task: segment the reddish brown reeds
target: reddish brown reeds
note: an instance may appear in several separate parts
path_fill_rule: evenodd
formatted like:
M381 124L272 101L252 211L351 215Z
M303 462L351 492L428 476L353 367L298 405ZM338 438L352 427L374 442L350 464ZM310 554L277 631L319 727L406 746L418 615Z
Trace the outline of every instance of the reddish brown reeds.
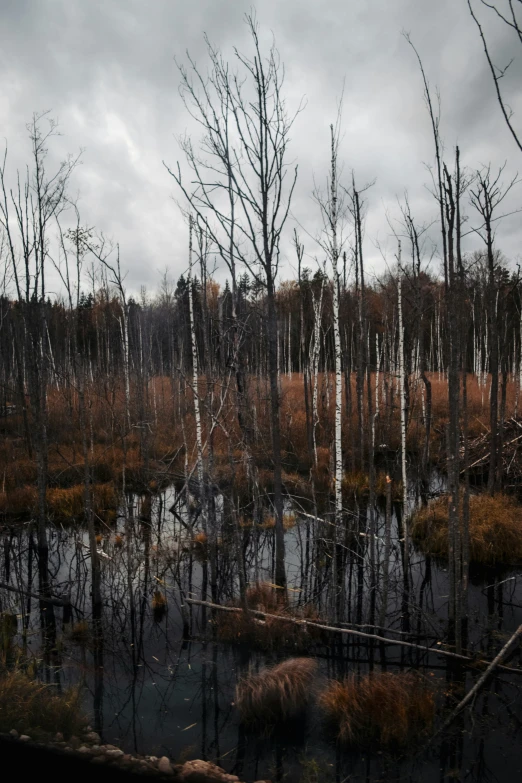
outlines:
M296 515L293 513L288 513L283 515L283 526L286 531L295 527L296 523ZM263 520L258 526L259 528L268 530L275 528L275 516L271 515L267 515Z
M66 522L83 518L85 511L85 492L83 484L78 484L71 487L64 488L54 487L48 489L46 493L47 510L54 519L61 522ZM35 486L25 486L8 490L0 493L0 514L15 518L20 517L26 518L31 516L35 509L37 500L37 491ZM116 489L113 483L95 485L92 492L92 506L96 514L106 516L116 509L118 500Z
M36 487L28 486L24 486L0 493L0 514L12 518L31 516L36 507L37 499L37 492Z
M279 721L294 717L304 710L312 694L312 682L317 669L317 662L311 658L291 658L273 667L264 669L258 674L248 674L241 678L237 685L235 701L243 721L250 724L261 724L266 727L272 726Z
M78 733L86 725L87 720L82 711L82 701L80 688L76 687L58 693L55 687L30 678L22 671L17 670L8 672L0 672L0 731L5 732L15 729L22 733L30 732L31 736L37 737L60 731L66 736Z
M192 550L195 557L199 560L203 560L207 559L208 555L208 535L204 532L199 532L193 536L192 541Z
M352 471L344 474L342 485L344 493L348 500L355 497L359 499L368 497L370 492L370 483L369 474L359 471ZM375 492L377 497L384 498L386 495L386 475L383 471L376 474L375 487ZM402 481L394 482L392 487L393 499L397 500L401 500L402 496Z
M434 690L422 679L413 673L401 673L397 674L384 672L367 675L361 678L350 676L342 681L333 681L319 697L319 703L339 742L354 745L366 745L376 742L389 748L401 747L424 734L432 725L435 708Z
M165 594L158 590L154 592L152 600L152 605L153 617L156 623L161 621L165 615L167 608L167 600Z
M82 647L88 647L92 640L91 630L87 620L81 620L71 625L67 633L69 640L74 644L76 644Z
M272 612L276 612L280 603L276 594L278 589L273 585L267 582L260 582L252 585L247 588L246 595L247 603L250 608L262 611Z
M218 612L215 622L218 638L223 641L235 643L242 642L266 650L289 648L296 652L308 652L312 640L323 640L328 637L328 633L313 626L308 626L305 622L297 623L293 620L307 620L319 622L321 619L315 607L311 604L295 607L287 605L287 597L284 591L267 582L261 582L250 586L245 593L249 609L269 613L265 617L245 612L241 610L235 611Z
M522 509L513 498L502 494L491 496L486 493L470 497L469 519L470 559L474 562L488 565L517 563L522 561ZM422 549L436 556L448 557L448 496L442 496L416 512L412 517L411 530L412 537Z

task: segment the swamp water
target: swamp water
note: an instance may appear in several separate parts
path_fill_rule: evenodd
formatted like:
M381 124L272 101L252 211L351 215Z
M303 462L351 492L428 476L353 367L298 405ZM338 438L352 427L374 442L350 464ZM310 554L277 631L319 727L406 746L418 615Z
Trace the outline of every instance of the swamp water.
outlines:
M213 633L217 612L185 602L186 597L200 598L205 575L205 544L192 545L186 524L191 514L183 502L178 504L177 517L169 511L177 496L173 487L157 495L145 516L140 499L132 496L114 524L99 523L102 606L101 632L96 644L87 621L91 616L91 567L86 530L49 525L49 563L53 595L69 596L73 611L72 622L62 622L63 608L50 608L56 619L56 651L45 657L42 651L41 620L37 599L1 590L2 610L18 614L18 642L39 659L40 676L60 688L80 681L85 687L85 709L103 740L132 753L169 756L175 761L196 758L212 760L242 780L329 781L439 781L444 780L503 781L520 779L522 768L522 675L502 672L476 698L471 714L469 709L427 748L419 745L401 756L385 753L376 745L359 751L339 748L313 700L304 718L262 735L243 726L233 702L239 676L296 655L312 654L320 664L314 687L320 692L322 682L375 669L396 672L414 668L437 684L437 705L450 711L479 678L476 670L463 668L457 678L452 660L417 649L388 645L384 657L377 641L334 633L319 639L303 631L296 649L276 643L262 651L242 643L223 642ZM338 624L369 623L371 600L367 534L356 551L338 544L338 568L342 599L336 602L331 593L331 558L323 524L298 515L286 533L286 561L290 601L296 610L312 602L319 617L326 619L336 612ZM389 636L436 648L446 635L448 583L445 565L425 558L418 549L411 549L411 588L405 598L397 518L393 516L387 627L401 633ZM469 591L469 650L491 660L522 621L522 569L473 574ZM3 532L0 581L24 590L38 592L36 534L27 526ZM244 527L242 544L249 582L273 581L273 529ZM223 530L218 541L217 597L221 604L238 598L237 569L232 536ZM377 513L376 562L383 562L384 517ZM434 495L443 490L442 480L434 474L429 491ZM223 498L216 497L216 515L219 523ZM520 650L510 662L521 665ZM367 510L362 506L353 512L361 517ZM288 506L286 521L293 522Z

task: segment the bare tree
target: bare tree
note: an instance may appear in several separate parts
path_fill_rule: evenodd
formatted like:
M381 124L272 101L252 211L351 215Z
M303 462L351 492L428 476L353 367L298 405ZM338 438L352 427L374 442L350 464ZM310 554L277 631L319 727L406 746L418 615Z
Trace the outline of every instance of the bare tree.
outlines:
M289 134L296 115L289 116L282 93L284 73L274 42L266 56L262 52L255 15L245 16L255 54L250 58L234 50L240 73L233 73L217 51L206 41L212 68L210 78L204 79L189 56L191 75L181 66L183 92L192 115L203 128L204 136L198 154L188 138L181 143L193 178L189 184L184 181L179 163L176 170L168 169L180 188L194 213L205 226L220 255L233 271L237 261L246 266L255 279L266 291L268 352L276 529L276 583L285 586L280 413L280 393L278 385L276 286L282 232L287 219L297 176L297 167L290 169L287 161Z
M490 430L491 434L490 459L488 479L488 489L493 493L500 485L500 467L498 449L499 444L498 421L499 361L499 330L497 300L498 282L494 244L495 228L494 223L503 216L497 214L497 209L518 181L516 175L507 185L500 182L505 165L499 169L497 176L492 175L490 166L477 173L474 186L470 191L471 203L478 213L482 221L480 225L472 230L481 237L486 246L488 277L487 314L490 339L490 368L491 376L490 415Z
M513 57L502 69L495 65L492 59L483 27L475 11L471 0L467 0L470 13L478 29L495 88L497 99L506 123L512 136L518 148L522 153L522 133L516 129L512 121L513 113L502 93L501 86L501 79L505 76L513 61ZM481 4L489 9L512 30L522 47L522 22L517 15L516 3L522 6L522 0L508 0L509 14L502 13L494 3L489 3L484 0L480 0Z

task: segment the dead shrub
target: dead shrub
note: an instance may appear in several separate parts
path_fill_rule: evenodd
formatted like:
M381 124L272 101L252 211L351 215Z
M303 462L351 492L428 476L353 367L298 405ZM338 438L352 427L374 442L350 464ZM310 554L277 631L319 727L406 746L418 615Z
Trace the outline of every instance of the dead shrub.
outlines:
M490 495L481 494L470 497L469 520L470 560L476 563L491 565L506 563L522 562L522 509L513 498L503 494ZM411 531L412 537L424 551L428 551L435 556L448 557L448 519L449 497L444 495L418 510L412 517Z
M264 669L258 674L248 674L241 678L236 687L235 702L243 721L250 724L261 724L268 727L282 720L294 717L304 710L311 696L313 678L317 670L317 662L310 658L292 658L273 667Z
M434 690L418 676L412 673L384 673L368 674L360 679L352 675L341 681L332 682L319 697L319 703L338 740L344 744L365 746L374 743L390 748L401 747L421 736L432 727L435 708Z

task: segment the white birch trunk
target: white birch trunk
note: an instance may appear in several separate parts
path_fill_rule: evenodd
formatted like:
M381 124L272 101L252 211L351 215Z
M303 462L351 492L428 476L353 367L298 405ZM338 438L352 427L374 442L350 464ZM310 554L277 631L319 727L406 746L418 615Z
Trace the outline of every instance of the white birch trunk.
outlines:
M406 459L406 407L405 384L404 349L404 334L402 304L402 289L401 280L399 277L398 286L398 307L399 329L399 372L400 394L401 448L401 468L403 487L403 527L404 541L405 567L407 567L409 556L409 539L407 506L408 498Z
M317 466L317 455L316 428L319 421L318 410L318 372L320 348L320 338L324 279L321 284L320 295L318 299L314 296L313 297L314 325L312 361L313 383L312 408L312 433L314 456L314 462Z
M190 325L193 369L193 384L194 406L196 429L197 461L197 471L204 526L206 529L206 511L204 499L204 483L203 450L201 420L200 407L198 389L198 365L197 346L194 313L192 279L192 268L193 264L192 255L192 238L193 224L191 215L189 226L189 268L188 281Z
M337 259L335 259L333 289L333 315L335 358L335 498L336 524L339 525L342 521L342 429L341 425L342 417L342 378L341 355L341 345L339 323L339 286L337 264Z

